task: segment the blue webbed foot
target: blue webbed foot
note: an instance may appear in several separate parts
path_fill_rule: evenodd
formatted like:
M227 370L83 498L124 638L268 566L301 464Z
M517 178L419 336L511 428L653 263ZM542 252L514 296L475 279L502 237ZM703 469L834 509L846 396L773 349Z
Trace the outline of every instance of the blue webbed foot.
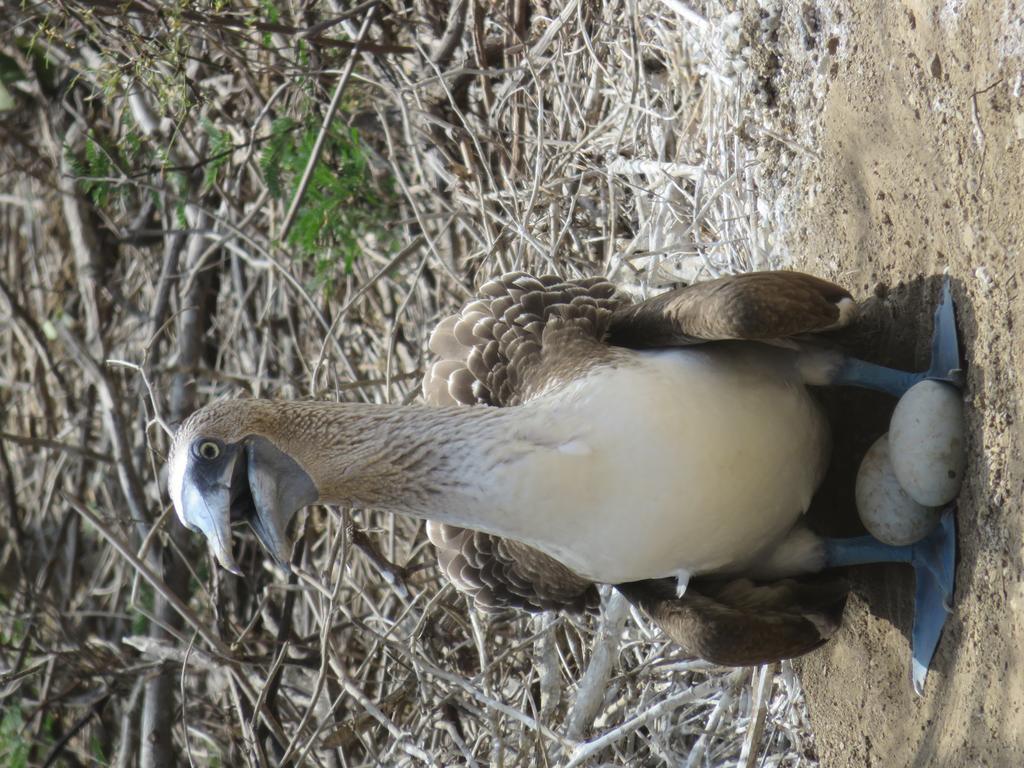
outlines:
M825 539L826 568L887 562L907 563L913 566L916 579L914 617L911 638L912 651L911 676L915 692L921 694L929 666L951 607L955 582L956 535L953 506L943 514L937 527L927 536L916 544L899 546L887 545L870 536L841 539Z
M955 310L948 275L944 280L939 304L934 315L931 362L927 370L915 373L897 370L853 358L845 358L829 382L833 385L854 386L878 390L899 397L916 384L925 379L944 381L963 388L963 373L960 366L959 344L955 321Z
M937 528L927 537L913 546L912 563L916 577L914 621L912 631L912 652L911 675L914 691L922 696L926 676L946 620L952 609L952 600L955 583L956 532L954 515L951 508L944 513Z
M964 378L960 363L960 354L959 343L955 320L954 302L951 293L949 276L945 276L940 301L934 315L931 364L923 376L928 379L950 382L959 388L963 388Z

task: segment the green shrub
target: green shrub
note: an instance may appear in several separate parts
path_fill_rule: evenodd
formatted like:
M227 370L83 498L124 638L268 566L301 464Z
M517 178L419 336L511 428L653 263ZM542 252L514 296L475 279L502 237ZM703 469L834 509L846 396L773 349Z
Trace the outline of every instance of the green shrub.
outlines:
M386 241L387 236L382 223L388 219L392 200L392 191L374 180L357 131L344 126L330 127L322 151L287 238L288 243L296 249L300 258L315 258L315 275L318 283L328 285L341 264L347 274L359 251L360 238L373 232ZM307 163L319 131L319 125L305 127L289 117L274 120L270 136L260 154L260 166L270 193L278 199L290 201Z

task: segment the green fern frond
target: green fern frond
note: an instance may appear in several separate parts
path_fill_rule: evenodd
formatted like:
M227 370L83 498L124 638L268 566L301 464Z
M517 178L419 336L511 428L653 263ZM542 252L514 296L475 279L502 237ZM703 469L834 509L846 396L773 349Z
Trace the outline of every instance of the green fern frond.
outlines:
M208 189L214 186L218 178L220 169L224 167L230 159L233 148L233 143L229 132L218 128L208 120L203 120L202 125L204 130L210 138L208 150L208 160L204 171L203 188Z
M359 253L359 240L370 232L382 236L378 222L385 220L391 193L390 188L377 182L370 172L370 165L357 131L341 126L329 131L318 163L315 167L287 240L304 259L315 255L314 270L316 284L329 290L331 278L340 269L350 272ZM313 126L300 130L298 124L291 120L283 119L274 122L259 159L259 164L270 193L281 200L294 193L294 187L307 165L320 128Z

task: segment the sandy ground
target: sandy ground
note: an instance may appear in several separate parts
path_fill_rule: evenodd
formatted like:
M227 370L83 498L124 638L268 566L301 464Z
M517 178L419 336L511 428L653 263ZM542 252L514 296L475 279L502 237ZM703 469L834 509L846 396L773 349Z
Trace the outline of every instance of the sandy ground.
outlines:
M858 569L844 627L830 645L799 661L823 766L1024 766L1024 535L1021 387L1024 354L1024 98L1024 4L1017 2L935 4L923 1L859 3L861 10L832 11L826 20L841 33L819 35L827 50L813 57L827 82L818 97L798 104L793 119L806 122L815 148L784 171L795 198L788 200L783 240L798 267L835 279L862 297L875 296L868 313L878 334L873 358L915 368L924 367L940 273L947 270L952 280L967 367L968 478L959 501L960 554L955 609L943 636L923 700L913 696L908 679L912 577L905 567ZM817 515L838 532L855 532L838 514L848 514L856 459L885 427L892 402L876 395L834 395L838 422L837 475L830 483L838 499L830 510L828 494L819 501Z

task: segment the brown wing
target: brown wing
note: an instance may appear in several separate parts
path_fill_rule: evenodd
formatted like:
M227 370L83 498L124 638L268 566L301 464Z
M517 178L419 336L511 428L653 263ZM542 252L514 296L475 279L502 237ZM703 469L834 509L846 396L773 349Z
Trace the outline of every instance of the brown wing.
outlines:
M686 345L719 340L761 340L778 339L825 330L838 325L843 320L840 302L848 300L845 305L852 310L853 304L849 292L825 280L797 272L778 271L741 274L693 284L617 310L610 321L608 340L610 344L635 348Z
M427 402L436 405L484 405L509 406L525 402L556 382L577 376L587 367L601 362L610 352L604 340L613 311L626 304L611 283L601 278L567 281L554 276L533 277L522 273L510 273L487 283L480 288L481 297L439 324L430 338L430 349L439 357L424 377L423 392Z
M594 583L580 577L559 562L531 547L517 541L440 523L427 522L428 537L436 549L439 565L449 580L462 592L472 597L477 607L490 612L513 608L531 611L554 609L575 612L596 609L599 604L599 596Z
M817 577L813 581L782 580L766 584L756 584L746 579L721 580L692 579L681 599L676 596L674 582L652 581L616 586L629 600L647 613L672 640L692 656L727 666L749 666L799 656L816 648L826 641L839 626L847 592L846 584L840 580L824 581Z
M569 281L553 276L534 277L514 272L484 284L477 299L438 325L430 339L430 348L438 357L423 380L424 400L433 405L474 405L515 406L532 398L555 382L570 379L613 354L603 341L612 312L626 303L609 281L599 278ZM459 590L473 597L478 606L489 611L509 608L582 610L598 606L597 588L554 559L520 542L436 522L427 522L427 534L436 549L441 570Z

